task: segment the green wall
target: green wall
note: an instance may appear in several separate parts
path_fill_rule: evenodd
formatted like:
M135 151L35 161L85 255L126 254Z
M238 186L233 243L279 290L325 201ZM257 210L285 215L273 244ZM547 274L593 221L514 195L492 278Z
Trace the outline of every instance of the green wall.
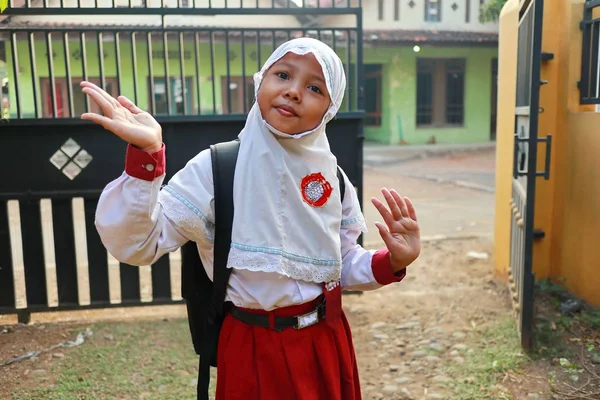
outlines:
M435 136L438 143L484 142L489 140L491 92L491 61L497 54L496 48L443 48L423 47L418 54L408 47L364 48L364 62L368 64L382 64L382 119L380 127L365 127L366 140L392 144L404 140L410 144L425 143L431 136ZM458 128L416 128L416 63L417 57L462 57L466 58L465 125ZM214 44L214 70L217 77L213 82L211 71L211 51L208 43L200 43L198 47L200 79L196 73L195 43L187 41L184 45L184 64L185 76L191 78L192 109L187 113L219 114L224 112L222 105L222 77L227 75L227 61L225 44ZM39 79L33 79L28 40L18 42L20 102L23 116L27 118L35 117L34 84L36 88L38 109L41 113L40 78L50 76L47 53L47 44L45 40L35 40L35 74ZM137 67L135 72L132 60L132 46L129 40L120 42L121 66L120 93L134 100L134 74L137 80L137 104L143 109L149 109L149 75L148 46L145 37L138 37L135 47ZM262 45L259 60L256 44L249 41L245 45L245 76L251 76L267 58L273 49L270 45ZM69 40L68 45L69 58L72 80L78 82L83 77L80 40ZM87 77L97 77L101 74L96 37L91 35L86 43ZM65 77L66 71L64 41L52 38L54 77ZM154 39L152 43L152 69L155 78L163 78L165 74L163 41ZM104 76L117 78L115 42L103 42ZM179 44L173 35L168 44L169 56L168 68L170 77L179 77L181 72L179 54ZM241 47L239 43L230 43L230 76L242 76ZM10 43L7 43L7 70L10 82L11 117L16 119L16 100L15 81L13 76ZM345 60L344 49L339 49L338 54ZM346 98L342 110L346 110Z
M364 63L383 64L382 123L380 127L365 127L366 140L389 144L396 144L402 139L410 144L423 144L433 135L438 143L469 143L489 141L490 135L491 101L491 71L492 59L497 56L497 48L466 47L446 48L424 47L417 53L410 47L397 47L393 48L366 48L364 52ZM465 97L465 122L463 127L437 128L417 128L416 123L416 73L417 57L438 58L466 58Z

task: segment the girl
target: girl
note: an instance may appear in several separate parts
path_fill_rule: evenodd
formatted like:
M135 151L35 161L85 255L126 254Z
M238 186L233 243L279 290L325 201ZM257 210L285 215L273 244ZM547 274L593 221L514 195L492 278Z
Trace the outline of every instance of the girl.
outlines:
M303 399L352 400L361 398L358 374L349 325L341 309L341 289L372 290L403 279L407 266L416 259L420 251L419 229L414 208L408 199L384 188L382 192L389 208L376 198L371 199L386 223L375 223L387 247L373 253L357 245L357 239L366 226L355 191L349 189L340 200L336 159L331 152L325 131L326 125L335 115L342 101L346 82L342 62L330 47L317 40L302 38L289 41L276 49L255 77L255 103L239 136L241 142L235 173L232 242L228 265L232 270L225 300L231 306L221 329L218 352L217 399ZM199 153L161 189L165 171L165 151L159 124L125 97L113 98L92 83L82 82L83 92L99 105L104 116L87 112L82 118L96 122L128 142L124 173L104 189L97 208L96 225L104 245L121 262L136 265L149 265L189 241L196 242L208 276L212 279L214 219L212 169L209 149ZM268 316L269 327L253 324L256 315ZM344 174L346 188L353 187Z

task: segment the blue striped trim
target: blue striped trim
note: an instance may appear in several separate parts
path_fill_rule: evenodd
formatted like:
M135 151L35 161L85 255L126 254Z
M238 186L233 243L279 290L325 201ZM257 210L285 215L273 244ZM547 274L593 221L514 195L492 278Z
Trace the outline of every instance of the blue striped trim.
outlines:
M291 253L278 249L257 246L253 246L241 244L236 242L232 242L231 246L236 249L253 252L267 253L268 254L278 255L291 260L296 261L307 263L315 265L328 266L337 266L341 264L341 260L329 260L317 259L304 256L298 255Z
M342 220L341 222L341 227L357 223L363 220L365 218L361 215L350 219Z
M169 186L165 186L162 188L179 200L203 221L208 228L214 228L214 224L193 204L187 199Z

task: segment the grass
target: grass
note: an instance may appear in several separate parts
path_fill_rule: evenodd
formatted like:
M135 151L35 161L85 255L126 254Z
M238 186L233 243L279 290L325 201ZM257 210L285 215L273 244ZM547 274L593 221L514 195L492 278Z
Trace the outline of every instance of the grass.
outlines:
M448 367L446 373L454 379L452 383L452 400L507 399L511 399L510 395L506 394L498 384L506 372L517 370L523 366L528 360L521 349L515 321L513 315L507 315L502 320L480 332L473 333L472 342L475 347L472 352L468 352L464 355L465 363Z
M65 358L54 364L52 371L53 379L40 378L38 388L20 390L13 393L14 400L37 399L57 400L106 399L195 399L198 359L193 350L186 319L128 323L112 323L96 324L89 328L94 332L89 342L65 352ZM214 376L211 382L214 391Z
M526 355L521 348L514 315L509 313L500 321L484 330L472 333L470 340L474 350L464 355L465 363L447 368L447 374L455 380L449 384L453 392L452 400L512 399L512 397L500 383L506 374L523 376L525 370L530 363L541 361L550 367L547 380L551 387L557 387L558 380L567 380L571 385L575 384L568 380L571 376L581 374L583 370L578 360L580 351L576 343L580 343L589 355L597 354L600 344L600 310L586 306L578 313L567 315L560 314L560 302L566 295L563 287L546 281L537 282L536 313L534 330L536 338L535 348Z

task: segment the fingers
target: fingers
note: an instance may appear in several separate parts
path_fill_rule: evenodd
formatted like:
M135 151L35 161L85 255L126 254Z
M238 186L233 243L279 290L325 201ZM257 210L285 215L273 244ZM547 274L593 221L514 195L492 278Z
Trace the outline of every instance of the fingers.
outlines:
M124 107L129 110L132 114L136 114L143 113L144 111L137 107L131 100L124 96L119 96L117 100Z
M409 208L404 199L394 190L390 191L386 188L382 188L382 193L389 207L389 211L381 201L375 198L371 198L374 205L378 210L384 219L387 225L390 226L395 221L399 221L405 218L410 218L410 213ZM414 208L410 203L414 214Z
M118 106L119 105L118 101L109 94L104 90L98 86L88 81L83 81L82 80L81 85L83 89L87 88L94 91L98 93L104 98L112 105L114 106Z
M374 197L371 199L373 204L379 212L382 217L387 225L390 226L395 222L395 220L393 216L390 212L380 200Z
M88 87L84 87L82 90L83 93L88 95L101 109L104 115L111 117L114 110L114 105L97 91Z
M404 200L407 207L408 213L408 215L412 220L417 221L417 217L415 208L414 206L408 197L404 197Z
M396 200L390 191L386 188L382 188L381 191L388 205L394 220L398 220L402 218L402 211L399 204L398 204Z
M119 132L115 132L115 121L107 117L99 115L100 114L90 113L85 113L81 115L81 119L85 120L89 120L98 124L102 126L106 129L113 132L113 133L117 133Z
M390 193L401 212L402 217L409 217L409 212L406 204L403 198L398 194L396 190L392 189Z

